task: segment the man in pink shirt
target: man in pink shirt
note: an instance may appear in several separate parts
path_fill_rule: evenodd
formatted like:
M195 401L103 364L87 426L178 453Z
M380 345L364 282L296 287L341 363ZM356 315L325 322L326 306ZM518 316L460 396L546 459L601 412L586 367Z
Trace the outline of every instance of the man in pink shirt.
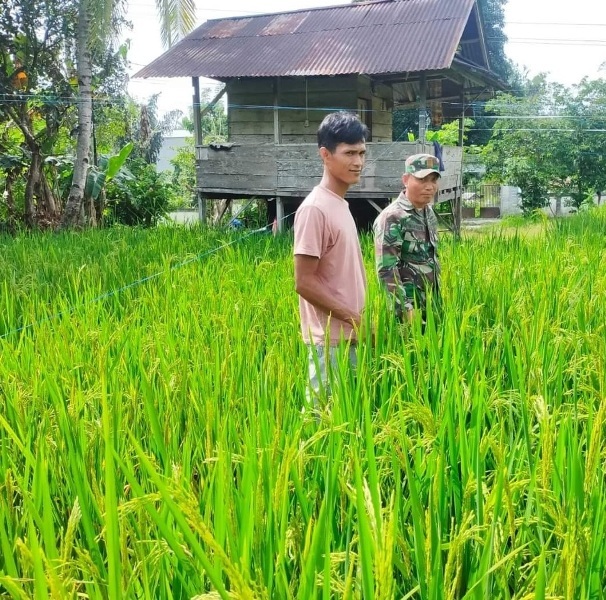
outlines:
M325 390L330 393L328 382L329 364L334 368L337 363L337 349L341 344L346 348L351 365L355 368L357 336L365 301L366 277L357 230L345 196L350 186L359 182L365 160L367 128L353 113L337 112L326 116L318 129L317 136L320 156L323 162L323 175L320 184L314 188L296 211L294 226L294 258L295 286L298 294L302 336L309 349L309 379L308 398L318 408L318 395Z

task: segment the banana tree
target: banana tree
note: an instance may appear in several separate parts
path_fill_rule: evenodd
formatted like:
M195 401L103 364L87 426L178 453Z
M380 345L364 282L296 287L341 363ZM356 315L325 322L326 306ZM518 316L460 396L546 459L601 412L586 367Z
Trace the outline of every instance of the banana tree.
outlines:
M109 157L101 156L97 165L90 168L88 172L87 177L84 194L84 206L86 215L90 223L94 226L101 224L104 207L105 197L105 187L107 183L117 175L123 166L133 149L133 143L127 143L118 154Z

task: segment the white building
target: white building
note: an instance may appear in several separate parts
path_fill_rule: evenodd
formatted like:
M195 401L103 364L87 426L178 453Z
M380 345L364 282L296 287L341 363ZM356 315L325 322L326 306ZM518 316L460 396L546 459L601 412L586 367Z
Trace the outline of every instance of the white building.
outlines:
M170 161L176 156L178 149L187 145L187 140L193 140L193 134L187 130L179 129L181 130L175 130L164 137L162 145L158 155L157 164L157 168L158 172L170 170L173 168Z

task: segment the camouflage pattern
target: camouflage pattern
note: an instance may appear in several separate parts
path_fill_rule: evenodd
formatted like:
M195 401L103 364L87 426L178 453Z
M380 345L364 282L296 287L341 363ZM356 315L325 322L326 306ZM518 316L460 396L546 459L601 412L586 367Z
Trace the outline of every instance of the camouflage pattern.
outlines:
M430 205L422 209L416 209L402 192L397 200L383 210L374 222L374 230L376 269L380 281L389 293L397 317L401 319L406 311L416 308L425 309L427 300L427 292L430 287L436 300L439 296L440 276L440 266L438 254L437 218Z
M440 176L440 163L437 157L430 154L417 154L406 158L404 172L406 174L410 174L418 178L423 178L432 173L436 173Z

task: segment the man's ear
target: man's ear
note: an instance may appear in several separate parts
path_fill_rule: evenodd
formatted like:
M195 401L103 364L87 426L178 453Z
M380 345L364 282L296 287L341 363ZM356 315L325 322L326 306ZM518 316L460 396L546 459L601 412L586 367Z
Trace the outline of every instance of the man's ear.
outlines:
M327 159L331 154L329 150L325 147L324 148L323 146L319 148L319 152L320 156L323 161Z
M403 188L406 188L407 181L409 176L408 174L403 174L402 177L402 184Z

